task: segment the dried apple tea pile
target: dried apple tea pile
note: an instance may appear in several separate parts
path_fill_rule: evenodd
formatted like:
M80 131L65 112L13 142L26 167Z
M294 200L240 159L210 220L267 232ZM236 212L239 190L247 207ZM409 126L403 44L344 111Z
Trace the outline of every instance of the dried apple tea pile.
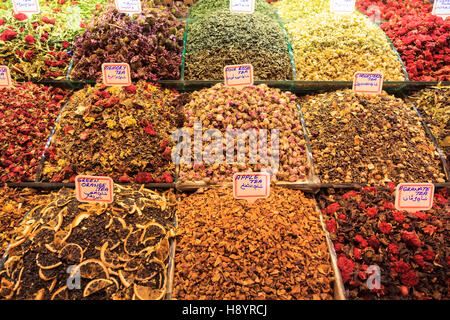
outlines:
M334 243L334 247L338 257L338 263L349 299L450 299L449 289L450 248L448 245L450 238L449 196L445 189L435 191L433 208L428 211L413 212L397 211L394 206L395 195L393 191L396 185L391 184L391 190L368 187L358 191L353 190L348 192L331 190L321 192L318 198L322 211L326 216L326 224ZM368 288L367 281L372 271L368 270L369 266L379 266L381 278L380 288Z
M396 183L416 181L425 182L445 182L445 176L440 158L431 140L427 135L417 115L408 104L402 100L384 92L377 96L372 96L354 93L351 89L333 92L311 96L307 96L300 101L308 129L314 161L316 171L320 178L322 183L352 183L383 184L387 181L392 181Z
M170 191L162 194L143 188L122 187L115 184L113 204L81 203L76 200L73 189L64 189L46 196L37 196L36 204L27 219L17 228L15 237L8 252L8 257L0 274L0 299L70 299L140 299L145 300L163 298L166 292L169 249L169 239L174 236L175 211L176 201L175 197ZM81 280L79 288L72 287L77 285L77 279Z
M274 181L294 182L307 180L310 175L310 167L306 152L306 143L299 113L296 104L296 96L289 92L283 92L278 89L270 88L266 85L261 85L237 89L233 87L226 87L222 84L218 84L213 87L194 92L191 96L191 101L185 105L186 120L184 127L190 130L191 137L194 137L194 122L201 121L204 134L210 129L218 129L223 137L213 137L211 142L205 142L202 150L203 164L195 164L193 154L190 164L182 163L178 180L183 183L189 183L196 182L216 184L225 181L231 181L234 173L248 171L258 172L265 168L270 168L273 163ZM234 134L238 134L238 130L247 131L254 130L258 139L257 150L249 150L249 139L245 139L245 146L239 138L227 139L226 130L232 128ZM277 129L279 133L279 165L278 172L274 171L277 167L272 157L276 154L272 139L272 129ZM234 164L227 164L227 142L234 154ZM259 133L261 129L267 129L267 138L259 139ZM238 151L245 151L245 161L238 161ZM220 145L224 148L220 165L215 160L220 158ZM256 165L250 162L250 153L256 158ZM212 152L209 158L209 151L215 147L216 153ZM267 152L267 157L261 156Z
M182 126L184 119L182 111L185 95L167 89L163 90L156 85L142 82L126 87L107 87L101 84L78 91L72 96L57 125L50 147L46 151L46 159L42 180L56 182L73 180L77 174L102 175L108 176L121 183L128 182L145 183L156 182L173 183L174 175L174 165L171 160L171 134L177 127Z
M314 200L305 197L301 191L281 188L272 188L270 198L250 204L244 200L234 200L231 189L214 188L204 192L183 197L178 205L179 231L180 239L177 243L175 258L174 299L285 299L333 299L332 285L334 280L326 241Z

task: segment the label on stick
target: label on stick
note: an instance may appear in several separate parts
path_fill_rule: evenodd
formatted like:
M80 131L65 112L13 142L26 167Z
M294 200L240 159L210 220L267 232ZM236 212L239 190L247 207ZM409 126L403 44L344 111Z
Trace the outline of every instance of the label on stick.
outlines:
M431 183L399 183L396 188L395 207L397 210L416 211L424 210L425 211L431 209L433 204L434 192L434 185Z
M11 80L9 67L5 66L0 66L0 87L7 87L11 86L12 83Z
M230 0L230 11L234 13L237 13L250 14L254 13L255 4L255 0Z
M110 86L127 86L131 85L130 66L126 63L103 63L102 66L103 84Z
M228 86L243 87L253 85L253 68L251 64L246 64L242 65L229 65L224 67L224 73L225 85Z
M355 9L355 0L331 0L330 3L330 11L336 13L341 14L347 14L352 13Z
M113 202L113 181L111 178L102 176L90 176L78 175L75 179L75 191L77 200L81 202L104 202L109 203Z
M12 0L13 5L13 9L15 13L36 14L40 13L40 8L38 0Z
M356 72L354 76L353 87L353 91L363 93L376 94L380 94L382 90L383 84L383 74L379 72Z
M140 0L115 0L115 5L117 10L122 13L126 13L130 14L137 13L142 13L141 2Z
M233 192L234 198L239 199L245 199L251 202L255 201L259 198L266 198L270 196L270 187L271 177L269 173L265 172L260 172L256 173L252 172L246 173L235 173L233 177Z
M445 20L449 15L450 17L450 0L435 0L434 3L432 13L434 15L442 17Z

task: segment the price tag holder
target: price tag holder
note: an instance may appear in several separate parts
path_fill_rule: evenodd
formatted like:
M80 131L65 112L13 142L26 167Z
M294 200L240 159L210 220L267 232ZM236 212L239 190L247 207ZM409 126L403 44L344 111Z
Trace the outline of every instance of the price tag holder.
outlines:
M425 211L431 209L433 204L434 192L434 185L431 183L399 183L396 188L395 207L398 210L403 210L415 212L416 211Z
M379 72L356 72L354 76L353 87L353 91L361 93L376 94L380 94L382 90L383 84L383 74Z
M270 196L270 185L271 177L269 173L263 172L253 173L255 172L249 172L247 173L235 173L233 176L233 192L234 198L239 199L245 199L249 201L249 202L253 202L260 198L266 198Z
M5 66L0 66L0 87L7 87L11 86L12 83L10 73L9 67Z
M243 65L229 65L224 67L224 77L226 86L243 87L253 85L253 68L251 64L245 64Z
M40 9L39 2L38 0L12 0L13 8L13 9L16 14L19 13L31 14L36 14L40 13Z
M121 13L134 14L138 14L142 12L141 4L141 0L115 0L115 5L117 10Z
M450 0L435 0L433 6L432 14L438 16L442 17L445 20L449 15L450 17Z
M230 0L230 11L234 13L251 14L255 13L254 12L255 4L255 0Z
M355 0L331 0L330 3L330 11L339 14L350 14L354 12L355 8Z
M113 202L113 181L111 178L102 176L92 176L78 175L75 179L75 191L77 200L81 202L98 202L109 203Z
M126 63L103 63L102 66L103 84L110 86L127 86L131 85L130 66Z

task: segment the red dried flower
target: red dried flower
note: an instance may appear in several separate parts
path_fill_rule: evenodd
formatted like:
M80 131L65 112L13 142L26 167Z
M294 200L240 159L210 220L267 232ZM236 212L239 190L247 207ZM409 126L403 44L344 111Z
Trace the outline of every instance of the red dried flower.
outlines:
M342 278L344 283L348 282L352 273L354 270L354 262L350 259L349 259L344 255L342 254L338 259L338 266L341 272Z
M31 45L32 44L36 41L35 40L33 36L31 35L27 35L24 39L26 43Z
M364 237L360 235L356 235L354 238L354 240L358 242L361 247L364 248L368 246L368 242L363 238Z
M378 228L379 226L379 230L383 233L388 234L392 231L392 225L388 223L382 222L380 222Z
M375 235L372 235L368 240L368 244L373 248L376 250L378 249L380 245L380 241L378 239Z
M355 259L358 260L362 259L361 249L354 247L353 254Z
M340 206L338 202L331 204L326 208L326 212L329 214L334 214L338 209L339 211Z
M423 256L426 261L433 261L435 258L435 254L433 250L431 249L427 249L429 250L424 250L422 253Z
M66 49L68 48L70 44L68 43L70 42L64 41L62 43L62 47Z
M405 286L412 287L418 284L418 280L416 275L414 271L413 270L409 270L409 271L401 275L401 281Z
M326 222L326 224L327 230L331 233L336 233L337 231L337 224L335 220L336 219L331 219Z
M4 18L0 18L0 26L4 25L5 23L5 19Z
M367 192L371 192L376 193L378 192L376 188L374 187L365 187L364 186L363 191Z
M345 222L347 218L347 216L342 213L340 213L339 212L338 217L341 221Z
M361 201L358 206L359 209L361 210L365 210L366 206L366 203L362 201Z
M7 41L9 41L13 39L17 36L17 32L10 30L5 30L0 36L0 40Z
M125 174L119 178L119 183L129 183L131 181L129 176L128 176Z
M381 205L386 209L395 209L395 207L393 203L389 202L385 202Z
M130 94L132 94L136 93L137 89L137 87L136 86L132 84L133 85L130 85L126 87L125 88L126 92Z
M28 17L27 18L26 14L22 13L17 13L19 14L15 14L14 17L16 20L23 21L27 19Z
M396 271L394 272L401 274L401 273L405 273L411 269L411 266L407 263L402 260L399 261L391 263L391 267Z
M415 232L413 230L412 232L402 231L401 233L401 237L402 241L411 246L420 247L422 246L422 243Z
M54 19L49 19L48 17L44 16L43 16L41 20L45 23L49 23L54 25L56 20Z
M366 213L369 217L373 218L377 216L378 212L378 208L374 207L371 207L367 209Z
M136 178L136 182L140 184L152 183L151 182L153 181L153 178L151 174L146 172L141 172L137 174Z
M423 267L425 262L424 261L424 257L422 255L418 254L414 255L414 260L419 266Z
M405 218L402 212L398 211L394 212L393 211L393 216L395 221L401 223L405 220Z
M341 252L343 248L343 244L339 242L335 242L334 245L335 252Z
M352 197L358 196L358 193L357 192L352 190L353 191L350 191L346 193L342 196L344 200L345 199L348 199Z

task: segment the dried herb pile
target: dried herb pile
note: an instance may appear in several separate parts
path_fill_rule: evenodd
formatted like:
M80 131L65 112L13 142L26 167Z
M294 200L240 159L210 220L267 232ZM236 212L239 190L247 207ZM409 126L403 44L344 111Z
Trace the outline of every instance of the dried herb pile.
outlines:
M450 86L442 87L423 89L412 97L416 104L420 113L424 117L427 124L436 139L450 166L450 90Z
M190 6L192 6L192 1L180 1L154 0L141 0L141 5L143 8L152 7L165 7L165 9L169 11L177 18L186 18L189 10Z
M318 195L322 211L326 216L326 224L334 243L335 250L338 256L338 263L349 299L444 299L450 299L448 287L450 262L449 233L450 218L449 213L449 197L445 189L435 192L433 209L426 211L409 213L405 211L396 211L394 207L395 194L392 192L396 185L390 184L391 190L367 187L360 191L336 191L331 189ZM372 265L380 267L381 287L369 289L367 281L372 272L368 274L367 269Z
M27 181L34 180L45 145L59 113L70 92L59 88L43 86L29 82L27 83L14 83L12 87L6 88L0 88L0 182L13 181Z
M302 192L290 189L272 188L270 198L263 200L258 200L253 204L233 198L231 189L214 189L184 197L179 204L177 214L180 220L179 229L180 239L177 243L175 258L174 299L231 299L244 300L259 299L333 299L333 273L324 234L318 213L315 209L314 200L305 197Z
M145 6L142 13L138 15L133 15L133 21L128 14L120 13L112 5L103 10L100 14L96 14L84 33L76 38L74 45L74 66L70 76L74 79L102 81L101 63L114 62L129 63L131 68L131 76L133 80L148 80L153 81L163 79L178 79L180 75L181 56L184 32L184 23L177 20L175 16L164 7L151 8Z
M257 12L253 14L233 14L228 10L216 11L205 17L189 24L187 35L185 70L185 80L223 80L223 70L226 65L243 64L252 63L254 70L254 78L260 80L279 80L292 79L292 65L289 54L287 41L282 27L276 20Z
M336 80L347 81L352 81L355 72L363 70L383 72L385 81L401 81L405 80L400 61L388 41L383 31L366 17L358 12L350 15L339 15L331 13L321 13L287 24L286 28L290 36L295 62L297 80L314 81L332 81Z
M290 20L301 19L306 18L313 15L324 12L328 12L330 5L329 0L310 0L306 1L302 0L282 0L273 3L273 5L278 11L279 16L284 20L288 21Z
M417 115L408 104L401 100L384 92L378 96L358 94L347 88L347 90L326 93L313 96L307 96L301 100L301 107L305 117L311 144L316 172L320 177L322 183L355 183L382 184L387 181L392 181L396 183L416 181L425 182L446 182L439 156L431 140L427 135Z
M50 146L46 151L46 160L43 172L43 179L55 182L73 180L77 174L106 175L121 183L128 182L146 183L153 182L174 182L174 166L171 160L171 133L184 122L182 107L185 97L174 91L160 89L158 86L142 82L127 87L107 87L101 84L78 91L72 97L64 111L58 124Z
M34 299L38 300L59 299L71 300L86 299L106 299L121 300L138 299L147 300L163 298L166 291L169 248L169 239L174 236L175 197L172 193L161 194L142 188L121 187L114 185L114 204L85 204L77 202L73 189L62 189L58 192L45 196L38 196L37 203L27 219L17 228L16 237L8 252L8 258L0 275L0 299ZM68 276L81 277L79 289L68 286L76 284L76 280Z
M189 18L196 19L201 18L213 12L221 10L229 10L230 6L230 0L200 0L191 9ZM276 9L271 6L267 1L263 0L255 0L255 11L268 16L274 19L277 19L277 14Z
M208 129L216 129L220 131L223 140L214 137L211 142L204 142L202 152L203 164L195 164L194 149L193 143L191 164L183 163L181 167L179 178L179 182L199 182L215 184L227 181L231 181L234 173L239 172L252 171L257 172L264 168L271 168L271 155L275 155L274 143L271 129L279 129L279 167L278 172L272 171L274 180L294 182L306 180L310 174L310 167L306 153L306 143L299 113L296 104L296 96L289 92L283 92L278 89L269 88L266 84L239 89L232 87L226 87L222 84L218 84L213 87L194 92L189 103L185 105L186 120L184 127L190 130L191 137L194 137L194 122L201 121L204 137ZM252 164L250 160L249 139L245 138L246 145L242 145L238 138L234 138L233 147L235 165L226 162L227 145L226 129L230 129L238 135L238 130L246 131L253 130L259 135L260 129L267 129L267 138L259 140L257 149L251 152L256 158L258 164ZM215 159L220 156L220 147L212 145L216 142L223 145L223 151L222 164L216 163ZM244 161L238 158L238 150L246 151ZM211 152L211 158L207 157L212 146L217 149L218 153ZM268 151L266 163L261 155L263 151Z

